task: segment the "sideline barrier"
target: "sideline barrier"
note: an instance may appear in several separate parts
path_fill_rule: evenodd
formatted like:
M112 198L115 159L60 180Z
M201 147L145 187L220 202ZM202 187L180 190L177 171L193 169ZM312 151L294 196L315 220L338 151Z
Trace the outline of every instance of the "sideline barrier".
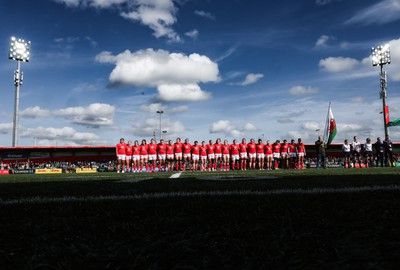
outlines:
M33 169L13 169L12 172L12 174L34 174L35 172L35 170Z
M97 169L95 168L77 168L75 172L78 173L97 173Z
M4 175L9 174L9 169L0 169L0 175Z
M62 169L35 169L35 174L60 174L62 173Z

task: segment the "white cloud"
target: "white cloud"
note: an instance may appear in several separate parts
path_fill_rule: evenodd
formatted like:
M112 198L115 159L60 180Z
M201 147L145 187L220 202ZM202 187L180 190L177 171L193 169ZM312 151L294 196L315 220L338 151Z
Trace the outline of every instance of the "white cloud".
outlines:
M352 58L338 57L329 57L325 59L321 59L319 63L319 67L325 71L329 72L333 72L333 73L346 71L354 69L354 68L360 64L358 60Z
M321 35L318 39L315 44L315 47L319 49L320 48L326 48L328 45L328 41L336 39L333 37L325 35Z
M150 103L152 104L143 105L140 107L140 111L144 112L153 113L157 113L155 112L163 110L164 112L165 108L161 103Z
M198 83L217 82L220 80L219 75L218 65L205 56L194 53L187 56L181 53L169 53L169 51L148 49L132 53L128 50L115 56L108 52L103 52L96 56L97 62L115 64L116 66L111 73L109 77L110 83L115 86L122 85L129 85L151 87L156 87L159 93L157 97L160 101L174 102L175 101L192 101L208 99L211 95L201 89Z
M156 137L159 133L159 119L155 118L148 118L142 123L137 123L134 127L134 132L133 130L134 135L142 137L152 137L154 132L156 135ZM162 122L162 130L166 130L168 136L175 136L183 133L185 130L184 126L178 121L174 122L172 122L168 119L164 119Z
M197 39L197 38L199 34L198 30L196 29L193 30L185 33L185 35L193 39Z
M250 123L246 123L243 128L244 131L254 132L259 130L256 126Z
M293 86L289 91L290 95L299 95L314 94L319 93L319 89L318 87L314 87L308 86L309 87L303 86Z
M301 123L301 128L305 130L311 131L315 131L319 129L321 130L325 127L322 127L320 123L313 121L307 121L302 124Z
M380 25L396 21L400 19L400 0L383 0L373 5L363 9L358 12L351 18L344 23L347 24L364 24L362 25L378 24Z
M38 106L33 106L35 107L31 107L27 108L21 112L20 111L20 116L23 117L29 118L44 117L50 116L50 111L45 109L42 109Z
M94 127L96 128L102 126L108 126L113 124L114 117L115 111L115 107L111 105L107 104L99 103L94 103L86 107L71 107L63 109L58 110L54 112L55 115L64 117L68 118L72 118L73 123L90 127Z
M260 79L264 77L264 75L259 73L258 74L250 73L249 73L246 77L244 81L241 83L240 84L241 86L245 86L255 83Z
M215 15L211 14L211 13L199 10L196 10L195 13L195 15L206 18L211 20L215 20L216 19Z
M340 0L316 0L315 2L316 4L321 6L329 4L333 2L342 1Z
M0 123L0 134L7 134L11 132L13 128L13 123Z
M236 138L238 139L245 136L246 132L252 132L260 130L254 125L250 123L246 123L242 128L234 127L229 120L219 120L219 121L212 124L209 131L211 133L221 133L228 137Z
M185 105L180 106L176 107L175 107L169 110L168 109L168 113L174 114L188 111L189 109L189 107Z

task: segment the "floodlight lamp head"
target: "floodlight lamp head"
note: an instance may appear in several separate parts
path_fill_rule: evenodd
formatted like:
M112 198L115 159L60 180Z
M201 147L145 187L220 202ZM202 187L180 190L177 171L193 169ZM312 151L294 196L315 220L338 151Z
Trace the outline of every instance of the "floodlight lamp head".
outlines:
M11 40L8 58L12 60L22 61L25 62L29 62L30 60L30 41L26 41L22 39L18 39L12 36Z
M389 44L384 44L386 45L375 47L377 48L372 48L372 65L375 66L379 65L381 66L392 63L391 62L390 55L390 49Z

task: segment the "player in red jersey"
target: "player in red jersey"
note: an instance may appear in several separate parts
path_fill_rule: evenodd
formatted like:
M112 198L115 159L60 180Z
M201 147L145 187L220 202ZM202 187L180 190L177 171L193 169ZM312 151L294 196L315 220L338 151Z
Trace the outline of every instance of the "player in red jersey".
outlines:
M142 171L144 167L148 172L148 147L147 143L145 139L143 139L141 144L140 147L140 161L141 159L140 171Z
M155 170L157 159L157 144L156 144L154 139L151 139L150 144L148 144L148 148L149 166L149 172L155 172Z
M289 167L289 161L288 157L289 153L288 154L289 145L286 139L284 139L283 143L281 145L281 165L283 169L288 169Z
M158 165L158 170L159 172L167 170L166 169L166 163L165 165L166 157L166 145L163 139L160 139L160 141L157 146L157 152L159 164Z
M175 148L173 143L172 140L169 140L167 146L166 146L167 164L168 171L173 171L174 165L174 148Z
M192 166L192 170L197 171L198 167L198 164L200 156L200 145L199 145L197 140L195 141L194 142L194 146L193 144L191 148L192 156L192 162L193 162Z
M276 140L276 141L272 146L273 155L274 163L274 169L277 170L279 169L281 148L280 140Z
M208 171L215 170L216 166L215 161L214 147L213 140L211 140L210 138L209 143L207 146L208 165Z
M205 171L206 170L207 160L207 147L205 141L202 141L201 145L200 146L200 169L201 171Z
M222 155L223 165L221 169L224 171L229 171L230 155L230 146L228 142L225 138L224 143L222 146Z
M265 152L265 147L263 142L262 139L258 139L258 143L256 145L256 155L258 163L258 166L259 170L264 170L264 166Z
M136 139L132 148L132 152L133 170L135 172L139 172L140 164L140 146L138 141Z
M190 170L191 168L191 154L192 146L189 142L189 139L187 138L186 137L185 141L182 146L183 154L183 170L187 169L186 168L187 166Z
M126 166L125 171L128 172L132 172L132 170L131 166L132 162L133 148L132 141L129 140L127 145L126 146L126 162Z
M221 170L222 166L222 146L221 139L219 138L217 138L216 143L214 145L215 162L214 169L217 170L218 165L220 170Z
M239 151L239 144L237 144L237 140L235 138L230 146L230 150L232 165L232 170L239 169L239 162L240 158Z
M266 164L267 170L272 170L273 151L272 146L269 140L267 140L265 146L265 150Z
M176 142L174 145L174 150L176 165L176 170L183 170L182 163L182 147L183 145L180 138L178 138L177 137Z
M255 140L252 138L248 144L247 146L249 159L249 168L250 170L254 170L255 169L256 161L256 147Z
M126 154L125 149L126 151L126 145L124 141L124 138L121 138L119 143L116 146L117 165L117 173L121 173L120 172L124 173L125 169L125 162ZM121 168L122 166L122 170L121 172Z
M240 162L240 169L242 170L246 170L247 168L247 158L248 160L247 147L248 147L245 138L243 138L241 144L239 144L239 148Z
M305 146L304 145L301 138L298 138L298 142L296 146L297 148L298 157L297 164L298 162L297 167L300 169L304 169L304 158L306 154Z
M296 169L297 157L297 149L294 138L293 140L292 138L290 145L289 143L289 151L288 149L289 155L289 165L291 169Z

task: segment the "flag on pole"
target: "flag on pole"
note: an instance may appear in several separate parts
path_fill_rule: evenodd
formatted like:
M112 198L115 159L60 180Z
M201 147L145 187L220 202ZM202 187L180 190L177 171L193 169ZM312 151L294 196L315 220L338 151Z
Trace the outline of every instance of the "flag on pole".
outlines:
M325 137L324 139L327 138L327 147L331 144L335 136L336 136L337 130L336 122L331 109L331 105L329 103L329 106L326 124Z
M388 127L396 126L400 126L400 118L397 118L393 120L388 123Z

